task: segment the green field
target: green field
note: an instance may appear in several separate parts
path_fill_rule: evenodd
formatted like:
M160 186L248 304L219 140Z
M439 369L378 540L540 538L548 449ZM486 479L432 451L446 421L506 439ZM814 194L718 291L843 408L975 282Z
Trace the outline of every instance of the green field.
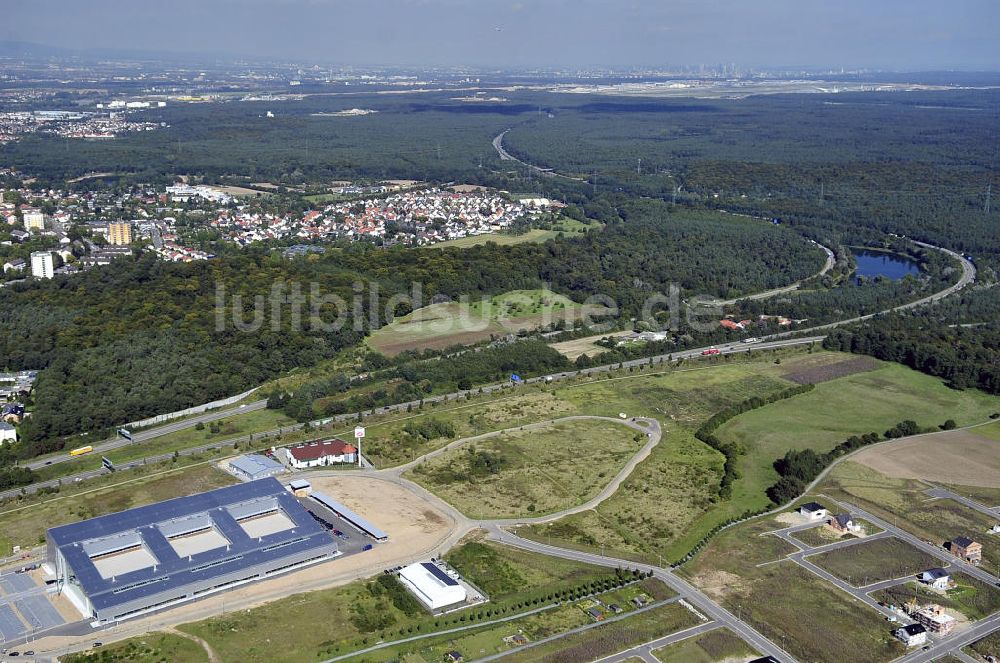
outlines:
M808 557L809 561L853 585L859 587L881 581L917 575L921 571L939 566L939 560L894 537L890 537L856 544Z
M583 307L566 297L545 289L513 291L491 297L464 302L447 302L429 305L395 319L390 323L374 331L366 340L368 346L390 357L406 350L428 349L443 349L454 345L474 343L507 334L533 330L567 320L579 319L584 312Z
M896 522L900 528L939 546L959 535L971 536L983 545L984 568L995 571L1000 563L1000 537L985 534L998 520L951 500L927 500L924 491L928 484L915 480L890 478L866 466L848 461L838 464L817 488L817 492L822 492L834 498L854 503L887 521Z
M712 487L717 486L722 473L723 456L696 439L688 431L670 429L648 458L639 465L614 495L593 510L565 517L555 522L520 528L517 534L540 541L595 552L603 551L620 557L656 562L673 559L689 549L702 533L696 522L714 507Z
M28 548L45 543L45 529L139 506L237 483L235 478L197 457L187 457L175 464L170 462L138 468L123 475L109 475L78 484L69 484L61 489L58 495L37 495L10 502L0 508L0 556L10 555L15 544Z
M913 582L892 587L873 594L873 598L888 604L902 605L916 598L921 603L935 603L962 613L970 619L981 619L1000 610L1000 589L963 573L958 573L952 576L955 587L944 592L932 589L918 582Z
M481 245L492 242L502 246L532 242L539 243L561 236L571 236L583 234L589 230L602 228L603 224L595 222L589 225L575 219L563 216L553 222L550 228L534 228L520 234L506 233L497 233L469 236L433 244L432 248L445 248L449 247L464 248Z
M550 385L528 385L491 395L473 396L471 400L440 404L429 404L411 413L366 419L365 454L381 468L403 464L444 445L451 440L571 415L592 415L617 417L619 413L656 418L666 425L673 424L693 429L720 409L754 395L764 395L787 387L788 383L775 376L772 363L755 358L703 364L690 367L659 366L613 372L609 375L573 378ZM405 434L405 425L431 419L453 425L455 436L447 438L426 439Z
M828 451L848 437L873 432L882 433L903 420L913 419L922 427L935 427L948 419L953 419L961 426L983 421L1000 407L1000 398L974 390L958 391L947 388L942 381L896 364L884 364L878 369L820 383L809 393L768 405L737 417L719 429L717 437L743 445L749 452L741 457L740 468L743 478L735 484L733 499L755 509L768 505L762 491L779 479L772 463L791 449L812 449L819 452Z
M178 630L204 638L223 661L260 662L294 662L313 661L349 653L373 645L379 641L391 641L520 614L554 601L556 597L598 591L617 581L614 571L512 549L490 543L470 542L453 549L447 556L449 562L471 582L488 593L492 601L485 605L434 618L417 606L397 603L379 584L379 577L334 588L295 595L254 608L180 626ZM540 620L542 625L558 626L565 617L560 612L551 623L547 617Z
M511 636L520 635L530 643L590 624L594 621L585 611L592 606L617 602L627 613L637 610L627 597L643 594L650 595L645 589L653 583L665 589L658 581L648 579L617 590L609 591L581 601L553 604L543 611L530 615L477 628L469 628L457 633L429 637L382 648L346 660L361 662L386 662L404 660L410 663L433 663L444 660L447 653L457 651L469 660L488 655L511 651L526 646L510 641Z
M58 659L63 663L209 663L208 654L201 645L185 637L169 633L157 632L84 652L63 656Z
M798 659L822 663L839 663L845 650L851 651L853 661L860 663L885 663L903 652L902 644L893 638L882 616L800 566L788 561L759 565L777 560L796 549L775 536L758 536L763 533L786 526L772 518L759 518L723 531L693 560L682 567L680 572L716 600L751 624ZM832 640L841 643L839 647L830 648Z
M698 636L653 651L654 657L663 663L732 663L736 661L745 661L760 655L737 635L726 629L720 628Z
M587 501L607 485L648 440L645 435L619 423L602 420L581 420L563 422L539 428L508 430L494 436L467 443L422 462L406 475L471 517L496 518L541 515L565 509Z

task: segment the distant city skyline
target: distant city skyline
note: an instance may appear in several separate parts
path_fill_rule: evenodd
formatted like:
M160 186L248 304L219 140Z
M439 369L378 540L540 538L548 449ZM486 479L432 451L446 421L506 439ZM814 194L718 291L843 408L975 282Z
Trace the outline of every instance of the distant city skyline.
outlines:
M1000 6L991 0L904 0L815 2L811 0L504 0L183 0L160 3L117 0L36 0L9 4L0 23L0 40L36 43L69 50L151 51L188 56L236 57L352 65L508 67L627 67L734 63L742 67L864 68L908 71L938 69L1000 70Z

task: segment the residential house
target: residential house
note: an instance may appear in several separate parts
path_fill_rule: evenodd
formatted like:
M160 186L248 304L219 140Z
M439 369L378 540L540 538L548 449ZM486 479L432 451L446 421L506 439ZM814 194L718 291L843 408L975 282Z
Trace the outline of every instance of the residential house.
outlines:
M809 502L799 507L799 514L811 520L820 520L828 516L828 512L826 508L815 502Z
M603 621L605 617L603 613L596 607L590 607L586 612L593 620L598 621Z
M453 663L459 663L464 660L463 656L458 650L453 650L446 653L444 657L446 661L449 661Z
M26 231L18 229L13 229L10 233L13 240L19 243L22 243L26 241L30 238L30 234Z
M25 408L20 402L5 403L0 410L0 421L16 425L21 423L24 417L25 412Z
M864 532L863 528L860 524L855 522L850 514L838 514L828 519L827 524L835 531L844 534L861 534Z
M17 442L18 439L16 429L13 425L5 422L0 422L0 445L1 445L7 442Z
M950 542L950 551L956 556L974 565L978 566L982 560L982 545L965 536L958 536Z
M27 266L27 262L23 259L17 258L4 263L3 268L3 272L6 273L10 271L17 272L23 272Z
M929 586L939 590L947 590L951 585L951 580L950 575L944 568L932 568L923 572L920 576L920 581Z
M339 439L316 441L301 444L286 448L285 452L288 464L295 469L304 469L313 467L354 463L358 461L357 448L350 444Z
M895 636L900 640L908 647L914 647L923 645L927 639L927 631L921 624L915 623L900 628L895 631Z

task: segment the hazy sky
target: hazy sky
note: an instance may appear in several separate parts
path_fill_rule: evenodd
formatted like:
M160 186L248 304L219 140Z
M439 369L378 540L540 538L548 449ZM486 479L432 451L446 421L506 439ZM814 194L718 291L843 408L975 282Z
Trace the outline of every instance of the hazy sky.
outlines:
M366 64L525 66L643 65L735 62L744 65L863 66L894 69L1000 68L1000 3L996 0L563 0L7 0L0 15L0 38L74 48L152 49L185 53L210 52L325 63Z

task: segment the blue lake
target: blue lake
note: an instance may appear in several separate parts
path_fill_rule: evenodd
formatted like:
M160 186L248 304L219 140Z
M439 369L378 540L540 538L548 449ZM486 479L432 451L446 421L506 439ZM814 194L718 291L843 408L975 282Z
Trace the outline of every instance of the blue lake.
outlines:
M858 249L851 251L857 264L857 270L855 276L870 278L881 277L893 280L899 280L909 274L918 275L920 270L917 262L899 255L876 251Z

